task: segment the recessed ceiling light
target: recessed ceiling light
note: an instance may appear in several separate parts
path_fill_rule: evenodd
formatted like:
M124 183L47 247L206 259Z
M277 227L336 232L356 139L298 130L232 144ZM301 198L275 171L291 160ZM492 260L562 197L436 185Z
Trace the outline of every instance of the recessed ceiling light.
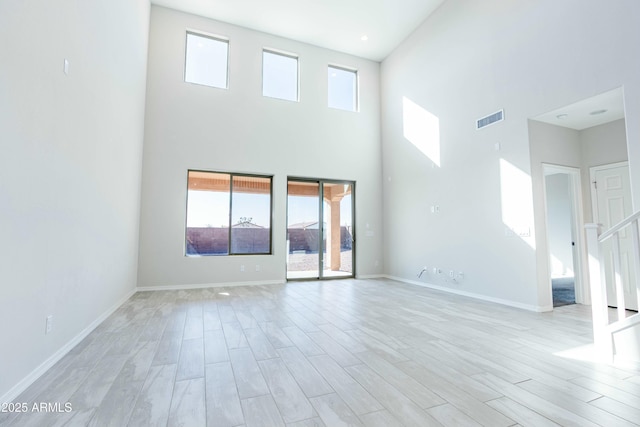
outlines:
M567 116L568 118L568 114L558 114L556 117L561 120L566 118Z
M360 39L363 41L367 41L368 40L368 36L366 35L362 35Z
M609 110L605 109L599 109L601 110L597 110L590 112L590 115L599 115L607 112Z

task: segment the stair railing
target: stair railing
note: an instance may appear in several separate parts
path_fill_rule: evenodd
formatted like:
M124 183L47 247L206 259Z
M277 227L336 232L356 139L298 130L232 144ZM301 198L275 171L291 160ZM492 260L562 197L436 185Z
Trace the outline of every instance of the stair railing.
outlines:
M613 362L615 354L614 334L636 325L640 325L640 314L637 313L631 316L627 316L621 258L620 253L620 236L622 232L630 231L632 248L630 263L635 274L635 283L628 284L628 286L636 286L636 294L638 301L638 307L640 307L640 211L639 211L615 225L605 232L600 234L601 224L585 224L587 242L589 275L592 305L592 310L594 341L596 349L603 356ZM609 306L605 268L605 255L602 244L611 239L613 263L613 282L610 286L615 286L616 293L617 321L609 318Z

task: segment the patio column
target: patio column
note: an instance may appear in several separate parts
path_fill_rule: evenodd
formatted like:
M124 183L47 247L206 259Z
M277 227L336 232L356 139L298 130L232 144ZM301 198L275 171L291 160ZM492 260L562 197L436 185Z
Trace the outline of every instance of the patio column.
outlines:
M327 248L327 256L326 265L329 265L331 271L339 271L341 266L341 251L340 218L340 203L342 196L337 197L332 197L328 200L326 205L329 211L326 216L327 220L327 229L328 231L326 236L327 240L326 244Z

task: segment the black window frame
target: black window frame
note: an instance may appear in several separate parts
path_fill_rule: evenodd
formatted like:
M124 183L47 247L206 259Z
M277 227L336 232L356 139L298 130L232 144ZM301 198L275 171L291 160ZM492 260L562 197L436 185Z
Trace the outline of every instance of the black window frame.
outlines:
M216 257L233 256L273 255L273 210L274 206L273 197L273 175L264 174L242 173L213 170L191 169L187 169L187 190L185 200L184 252L184 257L205 257L212 256ZM188 214L189 202L188 198L189 186L189 176L191 172L217 174L229 176L229 208L227 253L188 253ZM269 179L269 215L268 252L236 252L232 251L232 240L233 226L232 222L233 214L233 185L234 177Z

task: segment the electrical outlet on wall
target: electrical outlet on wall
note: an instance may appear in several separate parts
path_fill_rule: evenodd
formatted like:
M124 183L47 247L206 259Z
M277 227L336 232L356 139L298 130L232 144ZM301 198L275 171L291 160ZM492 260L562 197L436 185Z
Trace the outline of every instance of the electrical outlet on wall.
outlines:
M45 334L49 334L52 330L53 326L53 315L50 315L46 317Z

